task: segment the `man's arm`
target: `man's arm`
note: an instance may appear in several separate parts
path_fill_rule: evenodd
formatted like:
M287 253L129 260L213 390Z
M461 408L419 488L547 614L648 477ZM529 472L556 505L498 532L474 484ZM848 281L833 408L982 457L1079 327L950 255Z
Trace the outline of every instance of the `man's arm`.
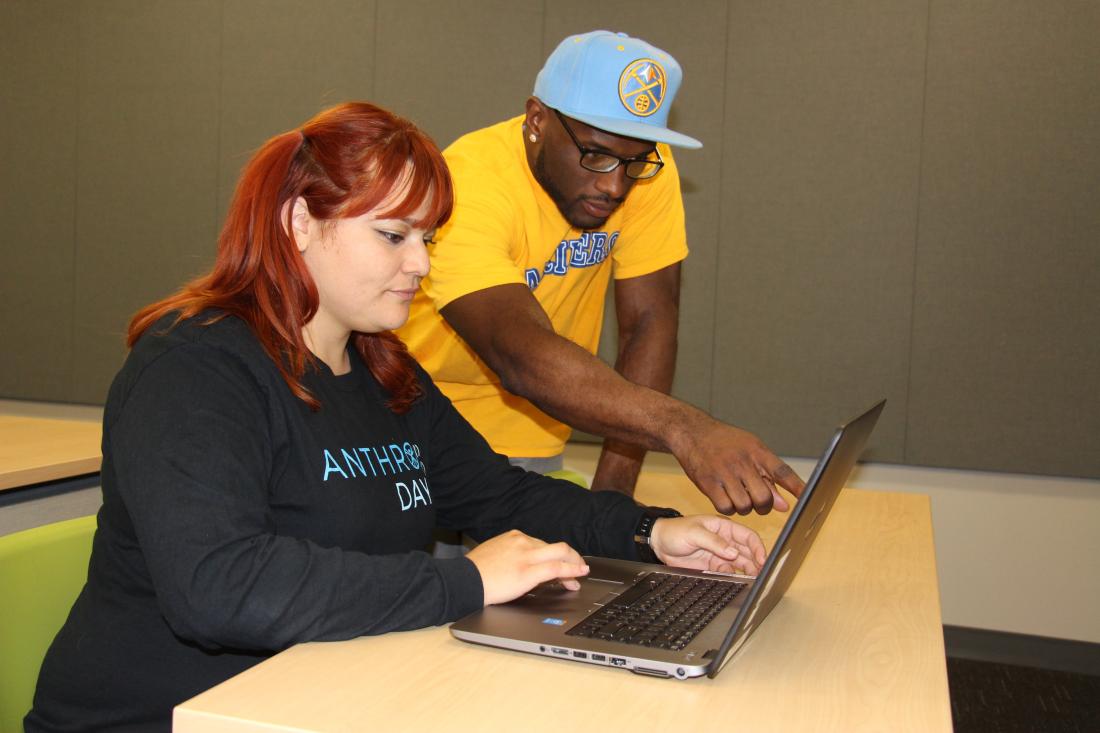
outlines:
M666 394L671 390L676 358L681 265L676 263L650 274L615 281L614 289L618 330L618 349L615 370L629 381ZM604 443L593 481L592 490L615 490L632 495L646 452L644 447L608 437Z
M769 512L773 505L783 511L789 505L775 489L777 483L798 496L804 486L796 474L752 434L715 420L700 410L643 385L633 383L577 345L555 333L548 317L526 285L504 284L469 293L447 304L440 313L499 377L505 389L526 398L548 414L576 428L641 447L673 453L691 479L722 513Z

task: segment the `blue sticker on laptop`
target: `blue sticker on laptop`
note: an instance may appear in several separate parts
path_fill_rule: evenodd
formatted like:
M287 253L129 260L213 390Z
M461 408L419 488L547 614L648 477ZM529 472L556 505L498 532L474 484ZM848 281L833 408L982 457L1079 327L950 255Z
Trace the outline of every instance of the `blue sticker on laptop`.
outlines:
M567 622L563 619L555 618L548 618L543 618L542 623L550 625L561 626Z

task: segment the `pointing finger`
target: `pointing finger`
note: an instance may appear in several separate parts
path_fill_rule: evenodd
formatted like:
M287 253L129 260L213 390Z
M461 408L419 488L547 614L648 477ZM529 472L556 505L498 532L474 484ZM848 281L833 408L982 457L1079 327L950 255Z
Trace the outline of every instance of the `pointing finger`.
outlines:
M775 483L781 486L797 497L800 497L805 485L803 481L791 467L783 461L776 459L775 463L769 467L765 467L765 471Z

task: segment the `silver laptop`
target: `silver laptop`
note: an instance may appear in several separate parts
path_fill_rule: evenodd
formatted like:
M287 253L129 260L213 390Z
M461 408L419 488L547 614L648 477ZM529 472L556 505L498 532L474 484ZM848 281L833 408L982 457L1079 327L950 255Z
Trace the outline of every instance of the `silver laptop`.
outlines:
M558 583L543 584L511 603L489 606L452 624L451 633L460 640L590 664L627 669L640 674L683 679L705 675L714 677L737 653L777 603L791 583L864 448L884 406L885 399L835 431L757 577L677 569L659 565L586 556L591 573L581 580L580 591L568 591Z

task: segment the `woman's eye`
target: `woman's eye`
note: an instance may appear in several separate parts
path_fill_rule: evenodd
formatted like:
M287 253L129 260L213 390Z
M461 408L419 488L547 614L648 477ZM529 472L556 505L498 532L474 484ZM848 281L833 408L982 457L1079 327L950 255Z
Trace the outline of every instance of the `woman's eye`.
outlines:
M401 243L405 240L405 235L399 233L383 230L379 230L379 234L389 242L396 245Z

